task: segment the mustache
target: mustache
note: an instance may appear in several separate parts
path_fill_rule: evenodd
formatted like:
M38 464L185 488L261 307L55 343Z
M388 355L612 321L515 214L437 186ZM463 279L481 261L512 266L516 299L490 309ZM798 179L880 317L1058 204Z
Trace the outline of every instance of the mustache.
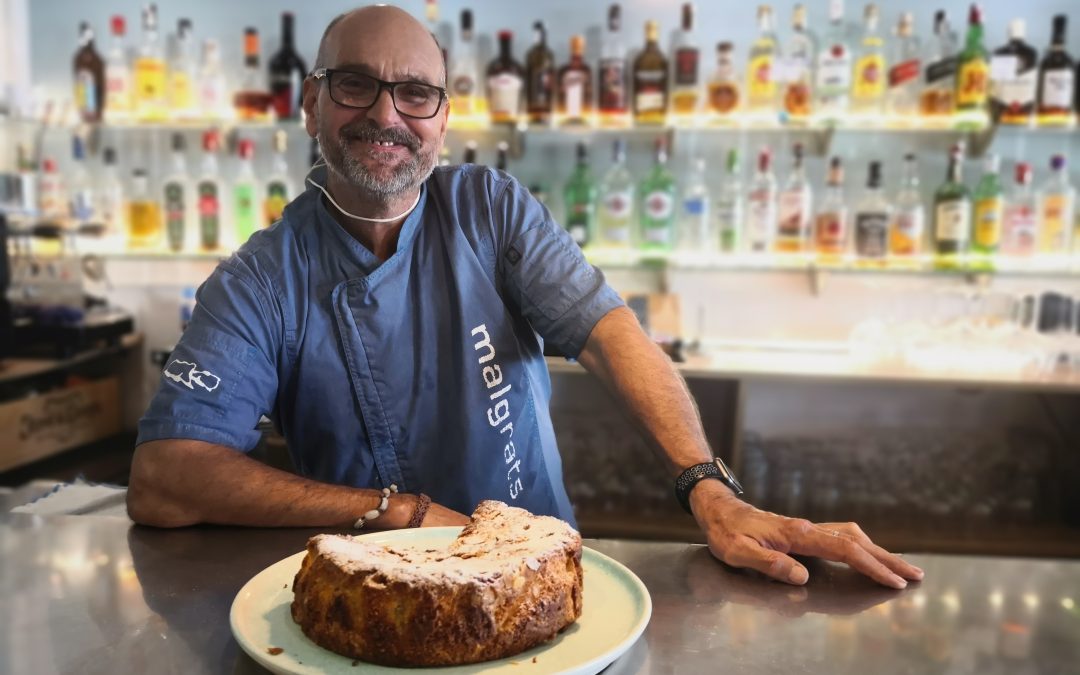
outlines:
M414 151L420 146L419 139L404 129L393 127L382 129L369 120L341 127L339 135L342 139L351 140L358 140L366 142L388 142L404 146Z

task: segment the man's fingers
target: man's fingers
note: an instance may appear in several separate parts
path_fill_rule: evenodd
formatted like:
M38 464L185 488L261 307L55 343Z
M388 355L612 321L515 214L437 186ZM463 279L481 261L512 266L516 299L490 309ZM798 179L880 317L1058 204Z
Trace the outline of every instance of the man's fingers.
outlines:
M734 567L754 569L776 580L795 585L801 585L805 584L809 576L805 567L792 558L778 551L766 549L750 537L741 537L739 541L728 548L720 557L726 563Z
M898 589L907 587L907 582L874 556L853 536L836 529L827 531L814 527L800 531L792 537L792 551L815 556L829 560L843 562L884 585Z
M879 561L899 576L909 580L921 581L924 576L923 570L911 564L899 556L890 552L874 543L855 523L826 523L818 525L819 530L829 533L836 530L850 536Z

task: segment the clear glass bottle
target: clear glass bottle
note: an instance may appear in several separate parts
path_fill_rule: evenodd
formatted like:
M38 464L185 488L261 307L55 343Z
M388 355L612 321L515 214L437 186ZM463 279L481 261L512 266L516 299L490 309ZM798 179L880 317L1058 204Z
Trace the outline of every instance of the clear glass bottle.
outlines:
M235 178L233 180L233 210L232 214L236 230L237 244L242 245L247 241L259 226L257 188L253 165L254 145L252 139L241 139L237 146L239 161Z
M779 194L777 228L775 243L775 251L783 253L796 253L805 251L809 243L813 209L812 187L806 177L804 165L804 150L801 142L793 146L793 163L791 172L783 188Z
M775 113L777 109L777 95L778 91L775 68L779 52L778 42L774 29L774 20L772 8L768 5L760 5L757 12L758 34L750 49L747 67L746 87L747 91L747 109L752 112L763 113Z
M261 51L259 31L251 26L244 29L244 66L240 80L240 85L233 97L233 105L236 115L240 120L253 121L268 120L272 102L266 75L260 64Z
M599 205L597 217L598 245L605 247L627 248L633 244L633 225L635 218L635 182L626 165L626 143L621 139L617 139L613 145L613 165L604 176L599 189Z
M170 250L177 252L185 249L189 218L192 212L190 178L186 158L186 141L183 133L174 133L172 137L172 149L169 172L162 182L166 241Z
M566 228L574 241L581 247L587 246L595 235L596 225L595 220L596 216L597 186L589 165L588 148L584 142L578 142L576 148L576 161L575 168L564 189L564 201L566 212Z
M716 199L717 229L719 236L720 251L724 253L733 253L740 249L743 223L745 199L741 177L741 169L738 149L731 148L726 155L725 170Z
M711 201L710 194L707 184L706 163L703 157L695 157L692 162L690 170L681 191L681 205L677 233L678 245L680 249L693 252L706 253L715 251L717 238L713 230L710 211Z
M122 241L126 238L127 230L127 216L125 188L119 172L116 150L111 147L106 147L102 152L103 165L98 184L98 195L99 201L98 210L106 227L105 237L113 248L119 249Z
M131 249L155 249L160 247L162 238L162 222L160 205L151 193L148 176L144 169L138 168L132 171L131 188L128 204L128 244Z
M72 140L72 165L68 172L68 183L69 211L74 223L79 224L92 222L96 214L96 202L95 193L86 164L85 144L81 136L74 134Z
M879 13L876 4L869 4L865 6L863 34L859 44L853 79L852 100L852 110L863 115L878 115L882 112L886 89L887 67L885 55L885 43L878 31Z
M1015 164L1014 175L1015 183L1006 200L1003 217L1002 253L1015 257L1028 257L1035 254L1038 244L1038 228L1036 200L1032 185L1033 172L1031 165L1025 162Z
M797 121L805 119L812 111L815 60L817 55L817 38L808 27L807 11L804 4L796 4L792 17L792 32L785 59L787 66L787 76L784 83L783 108L790 118Z
M673 51L672 88L671 99L673 112L677 115L692 115L698 112L701 99L701 86L699 74L700 53L694 33L695 9L693 3L683 3L682 8L682 16L681 29L676 35Z
M289 166L286 158L287 144L287 131L279 129L273 134L273 156L270 174L265 183L263 211L264 217L263 226L268 227L280 220L287 205L292 198L294 191L289 173Z
M125 38L126 24L124 17L120 15L114 15L110 20L112 40L105 62L105 118L111 122L124 121L130 117L132 109L133 87L133 79L131 62Z
M197 77L194 54L194 39L192 35L192 24L189 19L183 18L178 21L177 31L171 42L171 52L168 68L168 97L171 116L178 119L191 119L197 117L198 110L196 92Z
M220 58L220 48L218 42L212 39L208 39L203 42L202 59L198 81L198 91L199 107L202 117L209 120L223 119L232 116L228 98L228 88Z
M450 72L450 95L452 119L463 117L467 118L484 114L483 97L479 96L480 68L474 43L473 22L473 12L468 9L463 9L460 16L460 38L454 49Z
M68 217L69 208L66 187L63 176L60 172L54 159L47 157L42 160L37 192L38 200L37 208L39 216L42 220L61 223Z
M923 116L936 117L953 114L954 98L957 68L957 56L956 39L944 11L939 10L935 13L933 38L928 42L927 63L925 74L925 85L920 96L920 111Z
M640 188L641 201L639 208L641 248L647 250L669 250L674 243L674 230L676 214L676 189L675 178L667 166L668 156L666 139L658 138L655 144L655 159L653 167L641 183Z
M731 42L724 41L717 44L717 67L709 82L708 87L707 107L712 120L721 123L729 121L733 113L737 111L741 103L740 88L737 68L734 62L734 48Z
M889 252L888 237L892 208L882 188L882 164L876 160L869 163L866 189L856 206L854 218L855 254L860 261L878 263L883 262Z
M748 251L758 253L769 252L772 247L772 238L776 228L777 208L777 182L772 169L770 148L762 148L758 155L757 170L750 184L747 199L747 207L745 236Z
M167 110L166 85L166 68L163 45L158 32L158 17L156 4L150 3L144 7L142 14L143 36L134 63L135 100L136 116L143 121L160 121L165 119Z
M914 19L911 12L902 12L896 28L896 38L893 44L893 52L889 68L887 98L887 108L889 113L901 123L907 123L914 119L919 111L919 97L922 80L922 47L919 40L914 34Z
M1060 256L1068 254L1071 250L1075 210L1075 191L1069 181L1066 156L1062 155L1054 155L1050 161L1051 175L1037 193L1038 251L1041 256Z
M900 186L895 201L895 208L890 228L889 255L895 258L908 258L920 255L924 247L926 214L920 184L917 159L913 153L905 154Z
M835 122L846 113L849 107L853 73L852 52L849 44L844 16L844 7L843 0L830 0L830 25L817 56L816 79L816 110L826 122Z
M848 243L848 207L844 192L844 175L841 157L833 156L830 161L825 193L815 218L814 232L815 248L820 258L826 261L836 260L846 254Z

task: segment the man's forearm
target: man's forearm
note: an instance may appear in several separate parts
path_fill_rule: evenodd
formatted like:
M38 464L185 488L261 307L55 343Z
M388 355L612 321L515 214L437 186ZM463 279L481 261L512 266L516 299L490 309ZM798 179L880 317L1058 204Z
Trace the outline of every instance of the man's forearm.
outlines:
M204 523L252 526L287 527L349 526L363 514L380 504L380 492L328 484L303 478L265 465L235 450L198 441L162 440L142 444L136 450L132 465L128 497L128 514L138 523L163 527L175 527ZM387 512L371 523L373 527L402 527L409 521L414 501L410 495L391 498Z
M605 315L594 328L578 360L590 372L598 377L644 431L646 437L666 463L673 477L690 465L711 460L712 455L704 435L696 407L682 378L671 361L646 335L630 309L618 308Z

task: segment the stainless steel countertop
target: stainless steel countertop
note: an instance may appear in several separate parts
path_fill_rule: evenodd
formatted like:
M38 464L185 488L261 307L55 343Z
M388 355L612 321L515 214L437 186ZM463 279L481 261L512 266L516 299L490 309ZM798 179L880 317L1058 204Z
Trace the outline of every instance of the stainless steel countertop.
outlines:
M926 581L899 592L884 589L840 566L810 561L811 580L805 588L789 587L719 565L703 547L687 544L592 540L587 545L624 563L644 581L652 596L654 612L644 637L605 672L621 675L632 673L967 673L1015 675L1080 673L1080 561L1067 561L921 555L910 558L927 571ZM231 634L227 617L233 598L244 583L267 566L302 549L313 530L267 530L203 527L169 531L132 526L125 519L90 516L46 517L11 514L0 516L0 673L43 675L54 673L106 674L249 673L265 672L241 651Z

